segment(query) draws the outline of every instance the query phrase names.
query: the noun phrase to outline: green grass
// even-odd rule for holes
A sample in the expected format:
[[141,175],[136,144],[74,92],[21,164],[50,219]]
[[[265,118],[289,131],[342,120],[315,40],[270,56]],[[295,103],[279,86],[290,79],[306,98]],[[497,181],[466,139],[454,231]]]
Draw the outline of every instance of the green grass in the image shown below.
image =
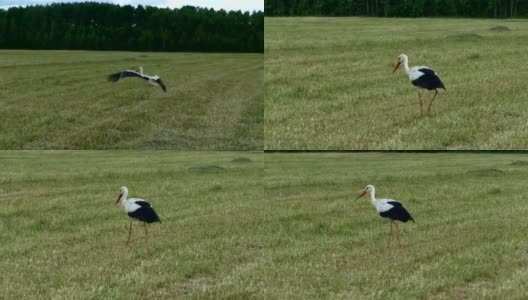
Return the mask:
[[[2,276],[0,280],[1,298],[10,299],[180,299],[251,294],[258,286],[238,284],[260,263],[265,249],[262,245],[269,233],[261,228],[266,223],[265,204],[262,200],[263,154],[256,152],[171,152],[162,151],[28,152],[0,152],[2,171],[0,175],[0,249]],[[146,254],[143,228],[138,225],[133,228],[131,247],[126,247],[128,217],[121,206],[114,206],[121,185],[129,186],[130,197],[141,197],[151,202],[163,223],[150,225],[151,255]],[[243,162],[232,162],[238,158],[250,159]]]
[[[0,151],[1,172],[0,177],[0,241],[0,266],[4,271],[0,283],[3,298],[10,299],[51,298],[56,299],[328,299],[522,299],[528,286],[527,193],[524,185],[528,176],[528,154],[480,154],[280,153],[264,154],[256,152],[71,151]],[[417,223],[400,224],[403,247],[385,248],[389,224],[377,215],[367,198],[354,200],[357,192],[369,182],[377,187],[378,196],[399,199],[411,212]],[[113,206],[121,185],[128,186],[131,197],[142,197],[151,202],[164,223],[149,226],[152,244],[151,255],[147,255],[142,228],[135,225],[130,248],[126,246],[128,218],[121,206]]]
[[[64,51],[36,51],[2,50],[0,54],[0,116],[0,149],[145,149],[224,150],[263,149],[263,54],[142,53],[130,52]],[[127,79],[114,84],[106,82],[107,75],[127,69],[137,70],[142,65],[146,74],[159,74],[167,86],[167,94],[158,87],[148,85],[136,79]]]
[[[266,225],[273,240],[269,247],[268,267],[260,277],[266,280],[263,294],[268,298],[311,299],[525,299],[528,286],[527,230],[528,194],[525,186],[528,175],[528,155],[501,154],[402,154],[305,153],[301,154],[265,154],[265,191],[267,204],[273,208],[275,221]],[[358,192],[368,184],[375,184],[378,198],[391,198],[401,201],[412,214],[417,223],[399,224],[402,235],[402,248],[385,249],[390,224],[376,213],[368,198],[355,199]]]
[[[272,149],[524,149],[528,148],[528,133],[526,120],[528,116],[526,79],[528,75],[528,20],[427,19],[333,18],[308,18],[265,18],[265,149]],[[448,90],[435,99],[432,115],[421,117],[415,91],[403,69],[392,75],[392,70],[400,53],[408,54],[411,66],[427,65],[439,73]],[[489,30],[496,25],[508,26],[509,31]]]

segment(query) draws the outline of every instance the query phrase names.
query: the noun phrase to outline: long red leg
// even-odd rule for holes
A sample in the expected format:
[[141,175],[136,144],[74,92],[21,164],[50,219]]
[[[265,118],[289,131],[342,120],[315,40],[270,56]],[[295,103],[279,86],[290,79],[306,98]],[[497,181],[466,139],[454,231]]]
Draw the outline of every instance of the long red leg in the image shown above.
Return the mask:
[[401,247],[400,238],[399,228],[397,222],[395,222],[396,231],[397,235],[398,247]]
[[387,248],[391,247],[390,246],[392,235],[392,225],[393,221],[391,219],[390,224],[390,229],[389,236],[387,242]]
[[147,253],[150,255],[149,243],[148,234],[147,226],[145,222],[144,223],[145,233],[146,239],[146,243]]
[[423,105],[422,101],[421,94],[420,90],[417,90],[418,97],[419,101],[420,109],[420,114],[423,115]]
[[429,104],[428,109],[428,113],[431,113],[431,110],[432,104],[434,100],[438,93],[437,89],[436,91],[435,89],[435,93]]
[[129,232],[127,242],[126,244],[128,245],[130,241],[132,229],[132,222],[131,220],[129,227]]

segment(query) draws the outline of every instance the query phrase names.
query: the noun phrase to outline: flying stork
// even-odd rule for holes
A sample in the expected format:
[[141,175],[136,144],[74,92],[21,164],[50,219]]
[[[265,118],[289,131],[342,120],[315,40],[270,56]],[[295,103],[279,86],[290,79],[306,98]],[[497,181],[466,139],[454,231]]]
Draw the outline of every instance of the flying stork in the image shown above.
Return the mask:
[[119,195],[117,199],[116,204],[120,203],[123,205],[126,212],[130,218],[129,232],[128,234],[127,245],[129,244],[131,235],[132,227],[132,221],[139,221],[143,223],[145,230],[146,243],[147,253],[150,254],[149,245],[148,232],[146,223],[162,222],[159,217],[151,206],[148,202],[142,199],[137,198],[133,198],[127,199],[128,191],[127,187],[122,186],[120,189]]
[[163,91],[166,92],[166,87],[158,75],[156,75],[152,76],[143,74],[143,69],[141,66],[139,72],[131,70],[127,70],[113,74],[109,75],[107,79],[108,81],[112,82],[116,82],[122,78],[131,77],[137,77],[142,79],[146,81],[147,83],[160,86]]
[[400,237],[398,225],[396,221],[406,222],[410,220],[414,222],[414,220],[410,214],[403,206],[400,202],[390,199],[375,199],[375,187],[372,185],[367,185],[364,190],[361,191],[356,200],[362,197],[367,193],[369,193],[371,202],[381,217],[388,218],[390,221],[390,230],[389,237],[387,241],[387,248],[389,248],[391,243],[392,235],[392,231],[393,223],[395,227],[397,235],[398,246],[400,246]]
[[435,93],[430,102],[428,106],[428,112],[431,113],[431,107],[434,100],[438,93],[438,89],[442,89],[447,90],[436,72],[426,66],[416,66],[409,69],[408,62],[408,58],[406,54],[401,54],[398,59],[398,62],[394,68],[393,73],[397,70],[400,65],[403,64],[406,72],[407,73],[412,84],[417,87],[417,93],[419,101],[420,107],[420,112],[422,115],[422,105],[421,90],[425,89],[430,90],[435,90]]

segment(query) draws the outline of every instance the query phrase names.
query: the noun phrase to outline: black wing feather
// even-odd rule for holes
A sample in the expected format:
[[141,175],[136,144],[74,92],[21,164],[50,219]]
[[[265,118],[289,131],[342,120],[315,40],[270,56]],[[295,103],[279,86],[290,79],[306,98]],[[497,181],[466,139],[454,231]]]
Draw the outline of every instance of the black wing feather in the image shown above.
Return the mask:
[[149,203],[145,201],[135,201],[134,203],[142,207],[151,207],[150,203]]
[[166,91],[166,87],[164,83],[163,83],[161,79],[157,79],[156,81],[160,86],[165,93]]
[[107,77],[107,80],[111,82],[117,82],[119,79],[127,77],[136,77],[144,79],[142,75],[134,71],[131,71],[127,70],[122,72],[112,74]]
[[158,222],[162,223],[159,217],[152,207],[147,203],[147,205],[141,204],[137,202],[136,203],[140,205],[141,205],[141,207],[134,211],[128,213],[128,216],[135,219],[148,223]]
[[394,220],[398,220],[402,222],[406,222],[410,220],[414,222],[415,222],[409,212],[405,209],[401,203],[394,201],[389,201],[386,203],[393,205],[393,208],[392,208],[387,211],[380,213],[380,216]]
[[443,83],[440,79],[438,75],[432,70],[428,68],[422,68],[417,71],[419,71],[423,73],[424,74],[412,82],[413,85],[430,90],[434,90],[440,88],[444,89],[445,91],[445,87]]

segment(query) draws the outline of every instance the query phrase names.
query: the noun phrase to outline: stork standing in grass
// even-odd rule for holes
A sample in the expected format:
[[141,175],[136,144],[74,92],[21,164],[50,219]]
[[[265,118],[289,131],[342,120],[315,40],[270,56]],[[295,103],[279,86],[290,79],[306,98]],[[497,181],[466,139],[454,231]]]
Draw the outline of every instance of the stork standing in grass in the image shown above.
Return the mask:
[[371,202],[381,217],[388,218],[390,221],[390,230],[389,237],[387,241],[387,248],[390,247],[391,239],[392,239],[393,225],[394,224],[396,231],[397,236],[398,246],[401,246],[400,241],[400,235],[398,226],[397,221],[406,222],[410,220],[414,222],[414,220],[410,214],[403,206],[400,202],[390,199],[375,199],[375,187],[372,185],[367,185],[364,190],[361,191],[356,200],[362,197],[369,192]]
[[131,70],[127,70],[113,74],[109,75],[107,79],[108,81],[112,82],[116,82],[122,78],[131,77],[136,77],[142,79],[148,83],[152,85],[156,85],[160,86],[163,91],[166,92],[166,87],[158,75],[154,75],[152,76],[143,74],[143,69],[141,66],[139,72]]
[[147,223],[161,222],[159,217],[151,206],[148,202],[142,199],[137,198],[133,198],[127,199],[128,191],[127,187],[121,187],[120,190],[119,195],[117,199],[116,204],[120,203],[123,205],[126,212],[131,219],[130,221],[128,237],[126,245],[128,245],[130,241],[132,229],[132,224],[133,220],[143,222],[145,230],[147,253],[150,254],[150,248],[148,236]]
[[409,69],[408,62],[408,58],[406,54],[401,54],[398,59],[398,61],[393,71],[393,73],[397,70],[400,65],[403,64],[406,72],[408,75],[411,82],[417,89],[417,93],[419,101],[420,107],[420,113],[423,114],[422,103],[422,93],[421,95],[423,89],[432,90],[436,91],[430,102],[428,106],[428,112],[431,113],[431,107],[434,100],[438,93],[438,89],[446,89],[443,83],[436,72],[426,66],[416,66]]

